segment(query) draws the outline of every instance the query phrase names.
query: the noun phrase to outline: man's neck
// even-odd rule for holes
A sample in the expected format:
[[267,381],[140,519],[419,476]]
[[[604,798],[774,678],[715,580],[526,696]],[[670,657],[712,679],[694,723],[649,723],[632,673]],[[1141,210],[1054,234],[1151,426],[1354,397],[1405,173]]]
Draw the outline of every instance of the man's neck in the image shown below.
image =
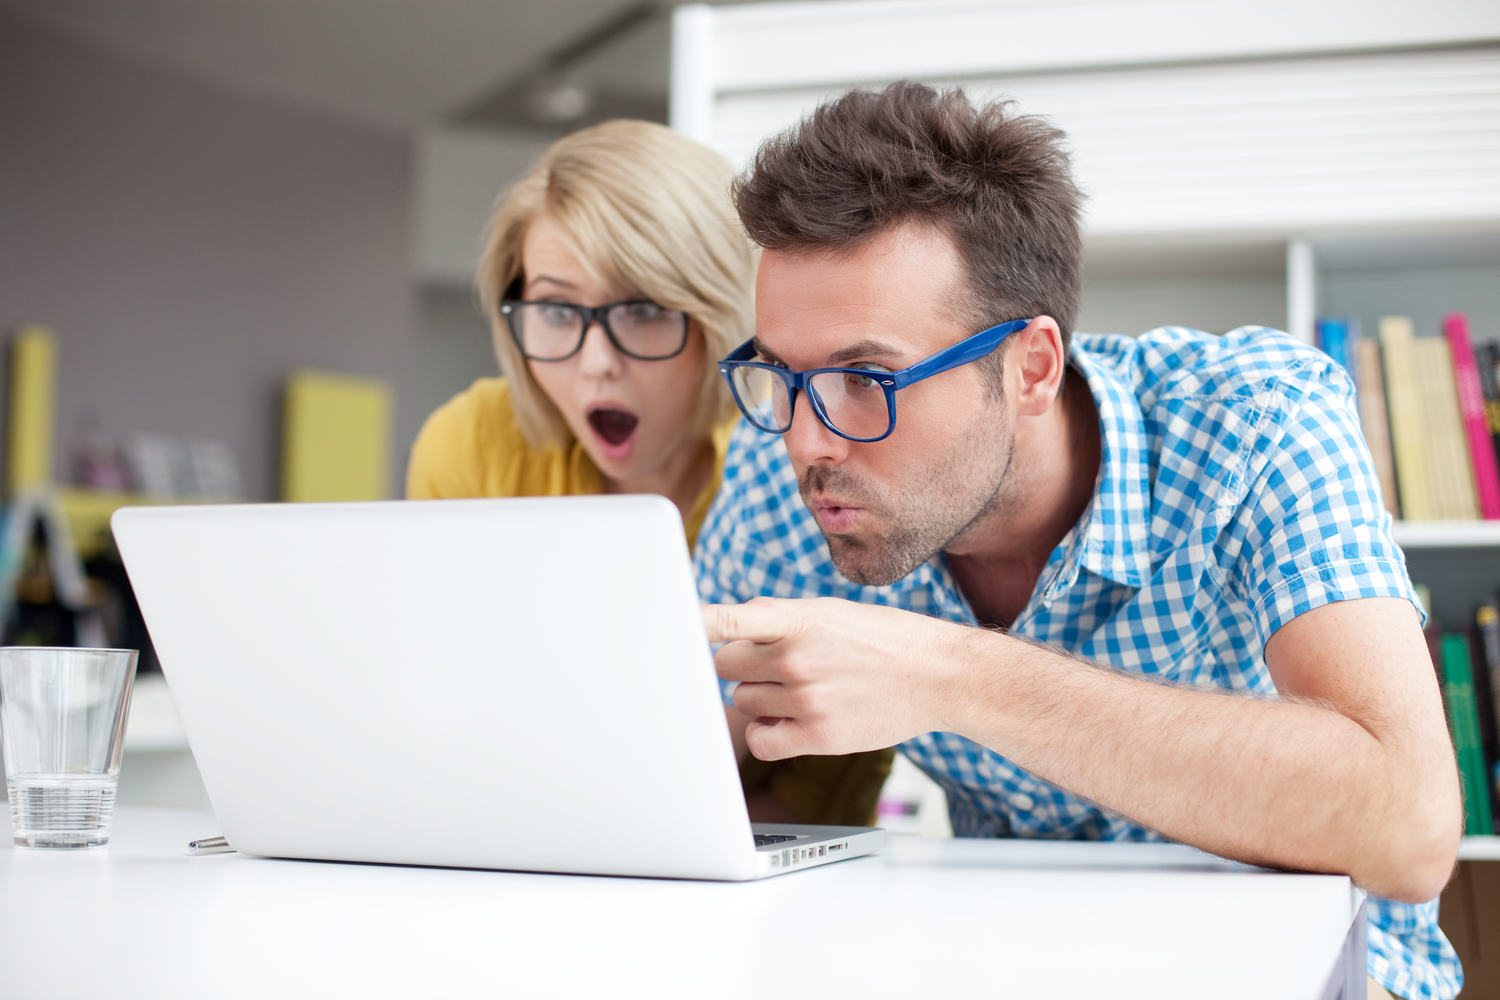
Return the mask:
[[951,572],[981,624],[1010,626],[1024,608],[1051,553],[1082,516],[1093,497],[1099,473],[1102,451],[1097,408],[1085,379],[1069,367],[1065,391],[1047,413],[1018,422],[1010,471],[992,510],[951,545],[945,554]]

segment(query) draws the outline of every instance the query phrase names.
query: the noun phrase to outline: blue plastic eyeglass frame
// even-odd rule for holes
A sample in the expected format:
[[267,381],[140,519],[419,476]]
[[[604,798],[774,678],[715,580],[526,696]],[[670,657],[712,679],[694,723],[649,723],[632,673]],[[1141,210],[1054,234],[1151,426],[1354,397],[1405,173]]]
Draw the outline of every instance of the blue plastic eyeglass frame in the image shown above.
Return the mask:
[[[810,377],[825,373],[840,373],[872,378],[883,389],[888,409],[889,423],[885,432],[877,437],[861,438],[843,432],[833,425],[816,393],[807,392],[814,411],[821,423],[836,435],[857,443],[873,443],[888,437],[896,427],[895,392],[917,382],[983,358],[995,350],[1006,337],[1027,327],[1033,319],[1026,318],[1005,322],[981,331],[902,370],[889,373],[869,370],[837,367],[811,369],[795,373],[779,366],[749,360],[756,355],[754,337],[747,341],[719,363],[719,370],[728,383],[736,403],[751,425],[766,433],[784,434],[792,427],[798,390],[806,391]],[[782,378],[787,387],[789,400],[789,417],[785,427],[776,431],[762,426],[740,398],[733,379],[734,369],[748,367],[767,370]]]

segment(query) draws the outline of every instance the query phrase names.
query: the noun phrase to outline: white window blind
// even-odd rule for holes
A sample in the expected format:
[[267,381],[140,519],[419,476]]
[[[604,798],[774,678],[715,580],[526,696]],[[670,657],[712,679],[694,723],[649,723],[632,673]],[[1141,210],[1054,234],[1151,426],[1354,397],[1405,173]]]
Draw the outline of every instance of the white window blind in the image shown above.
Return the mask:
[[[1209,232],[1264,233],[1500,220],[1500,46],[1471,47],[1255,60],[1160,67],[1022,74],[930,82],[964,84],[974,98],[1013,97],[1024,112],[1045,116],[1068,133],[1079,183],[1088,195],[1087,226],[1094,235]],[[760,143],[845,87],[717,94],[713,108],[713,143],[737,164],[746,163]]]

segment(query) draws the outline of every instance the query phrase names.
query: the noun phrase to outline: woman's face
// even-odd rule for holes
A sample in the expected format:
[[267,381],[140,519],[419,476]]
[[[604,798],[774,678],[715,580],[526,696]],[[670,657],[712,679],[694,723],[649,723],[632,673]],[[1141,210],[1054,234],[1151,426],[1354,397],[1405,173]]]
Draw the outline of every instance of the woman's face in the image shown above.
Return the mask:
[[[581,351],[562,361],[527,361],[530,371],[607,480],[621,486],[666,472],[673,461],[699,443],[691,434],[706,358],[705,339],[694,321],[684,350],[670,359],[643,361],[619,353],[596,321],[588,326]],[[551,301],[593,307],[639,297],[629,289],[606,288],[594,280],[564,242],[555,224],[543,213],[530,226],[522,244],[522,263],[525,282],[521,295],[526,301]]]

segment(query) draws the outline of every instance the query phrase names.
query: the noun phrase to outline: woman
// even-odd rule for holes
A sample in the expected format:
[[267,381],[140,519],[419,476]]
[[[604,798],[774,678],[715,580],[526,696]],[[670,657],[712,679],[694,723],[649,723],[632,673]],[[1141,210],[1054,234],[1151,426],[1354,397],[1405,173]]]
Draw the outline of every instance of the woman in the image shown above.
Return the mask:
[[[742,233],[728,195],[733,172],[720,156],[658,124],[617,120],[578,132],[555,143],[501,202],[491,224],[477,279],[503,377],[480,379],[430,416],[412,449],[406,492],[413,499],[655,492],[679,507],[690,547],[718,488],[735,406],[714,364],[753,333],[754,247]],[[745,716],[727,708],[752,814],[757,820],[868,823],[891,758],[890,751],[839,758],[807,758],[767,765],[744,752]]]

